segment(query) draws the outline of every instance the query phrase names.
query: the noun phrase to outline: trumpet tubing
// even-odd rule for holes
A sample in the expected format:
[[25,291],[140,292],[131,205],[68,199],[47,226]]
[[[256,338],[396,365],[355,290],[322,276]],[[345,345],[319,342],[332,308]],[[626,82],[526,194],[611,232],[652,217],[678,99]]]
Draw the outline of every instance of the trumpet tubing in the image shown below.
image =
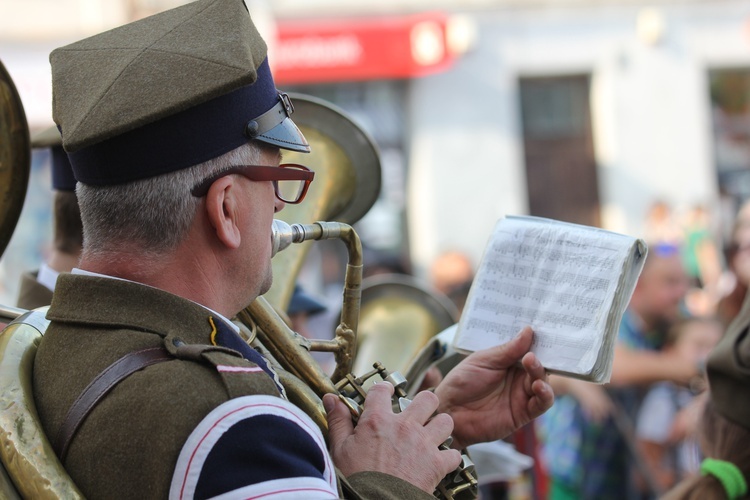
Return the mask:
[[327,418],[320,399],[326,393],[339,394],[333,382],[343,378],[350,373],[356,347],[356,330],[358,321],[362,276],[362,248],[358,236],[351,226],[337,222],[317,222],[313,224],[297,224],[291,225],[276,219],[273,225],[273,254],[277,253],[290,247],[293,243],[300,244],[310,240],[339,239],[345,243],[349,254],[344,290],[345,304],[341,314],[341,320],[334,339],[314,341],[316,350],[335,353],[336,369],[330,378],[320,367],[310,354],[312,343],[291,330],[282,317],[264,297],[259,297],[237,315],[237,319],[250,333],[246,334],[251,345],[264,354],[281,370],[281,378],[290,400],[305,411],[319,426],[323,432],[327,434]]
[[[317,222],[313,224],[289,224],[276,220],[273,226],[273,254],[289,248],[293,243],[300,244],[310,240],[339,239],[345,243],[349,254],[344,286],[342,311],[335,338],[330,341],[310,341],[293,332],[273,307],[263,297],[259,297],[236,317],[253,334],[247,334],[250,344],[270,358],[283,372],[282,378],[288,398],[309,415],[319,426],[327,435],[327,420],[320,398],[327,393],[336,394],[347,405],[355,423],[363,409],[366,393],[365,383],[377,375],[394,385],[394,412],[399,412],[408,405],[407,380],[397,372],[388,372],[381,363],[375,363],[373,370],[359,377],[355,376],[351,371],[356,345],[362,289],[362,248],[358,236],[351,226],[336,222]],[[466,454],[462,454],[462,464],[440,482],[434,495],[443,499],[468,499],[476,497],[478,485],[473,464]],[[330,379],[309,353],[313,349],[335,353],[336,368]]]
[[[361,295],[362,271],[362,247],[358,236],[350,225],[338,222],[317,222],[313,224],[299,224],[289,225],[282,221],[276,220],[273,227],[273,251],[276,253],[286,249],[294,243],[300,244],[310,240],[339,239],[345,244],[349,255],[343,291],[344,303],[334,339],[329,341],[322,340],[316,341],[316,349],[333,353],[336,360],[336,367],[330,379],[335,382],[350,373],[356,347],[356,332],[358,324]],[[298,336],[288,328],[284,322],[263,297],[259,297],[238,316],[238,320],[248,323],[252,320],[259,326],[258,337],[268,334],[265,340],[268,348],[273,354],[288,371],[296,373],[317,392],[319,396],[332,391],[330,387],[318,387],[321,371],[316,362],[310,359],[317,369],[310,368],[304,353],[309,352],[309,346],[303,347]],[[304,361],[300,364],[300,355]],[[293,339],[289,339],[290,331]],[[271,335],[274,331],[278,335]],[[282,323],[286,328],[280,327]]]

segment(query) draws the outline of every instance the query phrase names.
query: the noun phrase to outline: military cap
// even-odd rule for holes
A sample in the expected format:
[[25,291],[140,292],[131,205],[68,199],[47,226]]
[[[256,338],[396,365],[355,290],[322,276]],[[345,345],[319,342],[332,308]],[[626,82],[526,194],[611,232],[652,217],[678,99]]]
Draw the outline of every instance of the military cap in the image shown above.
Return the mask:
[[711,353],[707,362],[707,373],[713,402],[716,409],[723,416],[749,430],[750,428],[750,330],[747,325],[747,314],[743,314],[739,321],[735,321]]
[[53,126],[36,133],[31,138],[31,147],[34,149],[45,148],[49,148],[51,153],[51,162],[52,188],[59,191],[75,191],[76,182],[69,159],[62,146],[62,139],[59,130]]
[[289,116],[293,111],[291,100],[275,88],[267,59],[267,47],[256,29],[242,0],[199,0],[56,49],[50,55],[53,85],[53,116],[62,134],[63,146],[68,153],[77,179],[85,184],[102,185],[122,183],[183,169],[219,156],[253,139],[296,151],[309,152],[309,145]]

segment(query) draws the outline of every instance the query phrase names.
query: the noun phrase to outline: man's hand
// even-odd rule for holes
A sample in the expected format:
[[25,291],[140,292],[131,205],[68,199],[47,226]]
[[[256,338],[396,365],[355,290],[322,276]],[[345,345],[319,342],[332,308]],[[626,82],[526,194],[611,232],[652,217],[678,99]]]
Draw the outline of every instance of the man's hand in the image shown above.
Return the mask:
[[[529,352],[533,336],[532,330],[527,326],[511,341],[503,345],[473,353],[450,371],[435,391],[440,401],[439,411],[447,413],[452,417],[455,425],[453,447],[462,448],[475,443],[501,439],[540,415],[552,406],[554,399],[553,391],[548,382],[546,371],[534,354]],[[516,366],[520,360],[522,366]]]
[[382,382],[370,387],[365,402],[365,407],[355,428],[348,409],[335,395],[327,394],[323,399],[328,415],[331,455],[336,465],[345,476],[364,471],[374,471],[386,473],[403,479],[431,494],[441,479],[456,468],[461,462],[460,452],[456,450],[439,450],[438,446],[449,437],[453,428],[453,420],[446,413],[433,415],[438,406],[438,398],[428,391],[417,394],[409,406],[401,413],[393,414],[391,400],[394,389],[390,383]]

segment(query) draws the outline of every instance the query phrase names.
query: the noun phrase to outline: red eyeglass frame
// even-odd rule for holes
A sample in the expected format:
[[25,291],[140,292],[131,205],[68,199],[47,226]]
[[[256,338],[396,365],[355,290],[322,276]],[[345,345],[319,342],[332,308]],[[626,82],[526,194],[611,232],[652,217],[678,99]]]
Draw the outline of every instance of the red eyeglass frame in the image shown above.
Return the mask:
[[[233,166],[205,179],[198,184],[191,190],[191,194],[196,197],[204,197],[208,192],[211,185],[219,179],[228,175],[237,174],[241,175],[252,181],[272,181],[274,185],[275,194],[278,199],[289,204],[297,204],[303,201],[305,197],[310,184],[314,178],[314,172],[302,165],[288,163],[277,166],[245,165]],[[277,181],[288,180],[304,181],[304,185],[297,200],[293,201],[284,200],[279,193]]]

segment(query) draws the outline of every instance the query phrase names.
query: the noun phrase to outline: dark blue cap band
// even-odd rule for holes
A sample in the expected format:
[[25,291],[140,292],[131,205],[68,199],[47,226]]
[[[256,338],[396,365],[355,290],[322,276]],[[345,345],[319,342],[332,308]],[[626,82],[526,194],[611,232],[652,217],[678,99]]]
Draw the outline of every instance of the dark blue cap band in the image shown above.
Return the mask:
[[107,185],[123,183],[184,169],[224,154],[249,141],[244,132],[247,122],[259,116],[273,107],[280,100],[266,59],[257,69],[258,76],[256,82],[157,121],[77,151],[68,153],[77,180],[90,185]]
[[76,184],[76,180],[73,174],[72,167],[67,154],[61,146],[51,148],[52,172],[52,189],[62,191],[75,191]]

